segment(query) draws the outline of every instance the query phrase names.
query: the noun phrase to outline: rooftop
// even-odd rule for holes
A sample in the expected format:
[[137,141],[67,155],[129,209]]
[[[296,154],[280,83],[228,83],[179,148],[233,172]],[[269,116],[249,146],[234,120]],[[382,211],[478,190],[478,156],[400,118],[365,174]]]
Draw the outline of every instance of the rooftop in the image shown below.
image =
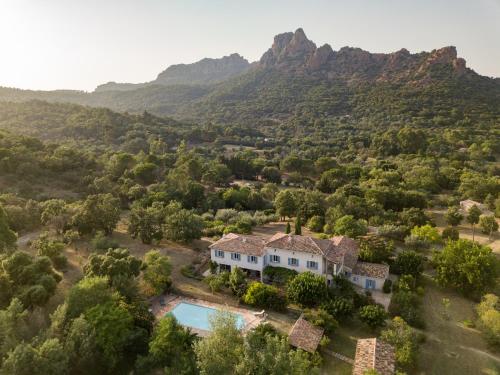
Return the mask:
[[395,372],[395,357],[394,348],[390,345],[376,338],[371,338],[367,339],[359,339],[357,342],[355,358],[353,370],[353,375],[364,375],[367,370],[374,369],[381,375],[393,375]]
[[323,329],[315,326],[306,320],[301,316],[295,323],[291,330],[289,334],[289,341],[290,345],[303,350],[311,353],[315,352],[322,338],[324,333]]
[[247,236],[231,233],[229,233],[208,247],[224,251],[233,252],[237,251],[237,252],[250,255],[261,256],[263,255],[264,247],[264,242],[261,238],[254,236]]
[[364,262],[358,261],[353,269],[352,273],[357,275],[378,278],[383,279],[387,279],[389,275],[389,266],[384,264],[380,264]]

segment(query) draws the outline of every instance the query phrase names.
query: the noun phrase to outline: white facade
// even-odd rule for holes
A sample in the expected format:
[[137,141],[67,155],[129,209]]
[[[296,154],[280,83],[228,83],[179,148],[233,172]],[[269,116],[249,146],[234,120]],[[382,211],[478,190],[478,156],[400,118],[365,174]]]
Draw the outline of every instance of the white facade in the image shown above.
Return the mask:
[[352,274],[349,278],[350,281],[354,284],[362,288],[369,289],[382,290],[385,280],[380,278]]
[[[343,260],[336,262],[327,259],[325,255],[315,252],[279,248],[256,243],[255,240],[246,239],[242,236],[232,235],[224,240],[224,238],[210,246],[211,260],[219,264],[220,268],[225,269],[236,267],[252,271],[258,271],[261,279],[266,266],[280,267],[297,271],[298,273],[309,272],[324,276],[329,280],[333,279],[333,275],[342,275],[355,284],[363,288],[381,290],[385,280],[380,272],[373,272],[373,266],[380,271],[380,267],[387,267],[387,277],[389,267],[380,265],[361,262],[357,262],[357,253],[355,253],[354,264],[356,269],[351,269],[352,263],[352,256],[349,265],[345,264]],[[232,241],[230,245],[226,241]],[[361,265],[365,269],[360,269]]]
[[[326,274],[326,263],[322,255],[304,252],[292,251],[281,249],[265,247],[265,251],[267,263],[266,265],[285,268],[294,270],[300,273],[309,271],[319,275],[323,275]],[[272,256],[277,256],[281,259],[279,263],[271,262]],[[294,265],[294,261],[289,261],[289,259],[295,259],[298,261],[298,265]],[[317,268],[311,267],[316,263]],[[312,264],[307,262],[314,262]]]
[[[250,255],[230,252],[226,251],[222,251],[224,257],[217,256],[219,251],[215,248],[211,248],[211,260],[221,264],[227,265],[232,267],[235,266],[242,268],[258,271],[262,271],[265,266],[263,262],[264,261],[263,257],[258,256],[254,256],[253,259],[257,261],[257,263],[249,262]],[[237,260],[235,256],[231,254],[240,254],[240,260]]]

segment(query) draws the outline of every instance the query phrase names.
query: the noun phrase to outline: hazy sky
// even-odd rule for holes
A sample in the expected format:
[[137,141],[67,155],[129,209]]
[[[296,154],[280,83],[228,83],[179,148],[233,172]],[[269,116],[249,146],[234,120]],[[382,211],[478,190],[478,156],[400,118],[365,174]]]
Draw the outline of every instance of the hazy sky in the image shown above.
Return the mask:
[[250,61],[257,60],[270,45],[275,34],[302,27],[309,38],[319,45],[329,43],[335,50],[347,45],[365,49],[372,52],[392,52],[404,47],[414,53],[455,44],[459,55],[467,60],[467,65],[483,75],[500,77],[500,0],[342,0],[310,0],[306,1],[288,0],[177,0],[0,0],[0,86],[40,89],[55,89],[64,88],[92,90],[99,84],[109,81],[126,82],[142,82],[154,79],[158,73],[171,64],[193,62],[205,57],[218,57],[238,52]]

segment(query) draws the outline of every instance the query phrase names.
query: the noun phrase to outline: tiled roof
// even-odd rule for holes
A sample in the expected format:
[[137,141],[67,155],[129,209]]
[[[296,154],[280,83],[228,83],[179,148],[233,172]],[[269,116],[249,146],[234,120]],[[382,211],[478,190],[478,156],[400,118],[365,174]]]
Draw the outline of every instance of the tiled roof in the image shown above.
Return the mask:
[[301,316],[295,323],[291,330],[289,334],[289,343],[293,346],[311,353],[315,352],[322,338],[324,333],[323,329],[315,326],[306,320]]
[[269,247],[293,251],[306,252],[315,254],[324,255],[332,246],[331,241],[323,239],[319,239],[306,236],[296,235],[292,234],[276,233],[266,242],[266,246]]
[[210,245],[209,247],[224,251],[232,252],[236,252],[244,254],[259,256],[263,256],[264,246],[264,242],[261,238],[253,236],[246,236],[230,233],[221,238],[221,239]]
[[381,375],[393,375],[395,372],[395,357],[394,348],[390,345],[376,338],[371,338],[367,339],[361,339],[357,341],[355,360],[353,370],[353,375],[364,375],[367,370],[374,369]]
[[384,264],[380,264],[364,262],[357,262],[357,263],[352,272],[352,273],[356,275],[365,276],[383,279],[387,279],[389,275],[389,266]]
[[356,265],[359,253],[359,247],[358,243],[354,240],[348,237],[344,236],[335,236],[330,239],[330,242],[334,245],[325,255],[326,259],[334,263],[343,264],[352,270]]

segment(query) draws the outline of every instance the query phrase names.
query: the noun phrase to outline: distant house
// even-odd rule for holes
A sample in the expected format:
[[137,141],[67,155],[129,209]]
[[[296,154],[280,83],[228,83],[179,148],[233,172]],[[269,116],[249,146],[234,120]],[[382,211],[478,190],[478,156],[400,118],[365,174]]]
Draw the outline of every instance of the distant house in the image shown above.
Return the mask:
[[467,214],[470,209],[471,208],[475,205],[480,209],[482,213],[486,215],[490,215],[492,214],[485,205],[479,202],[470,199],[466,199],[468,200],[460,201],[460,208],[463,212],[463,213]]
[[361,339],[357,341],[353,370],[353,375],[364,375],[369,370],[376,370],[379,375],[393,375],[395,372],[395,355],[394,348],[390,345],[376,338],[370,338],[368,339]]
[[334,276],[341,275],[363,288],[370,289],[382,289],[384,281],[389,277],[389,266],[362,262],[358,262],[359,248],[358,243],[352,239],[345,236],[336,236],[329,239],[321,239],[305,236],[291,234],[277,233],[267,240],[254,236],[248,236],[230,233],[211,245],[211,260],[217,263],[220,269],[230,271],[232,267],[236,266],[259,278],[263,279],[263,271],[266,266],[282,267],[296,271],[300,273],[308,271],[326,277],[328,283],[330,284]]
[[322,328],[315,326],[306,320],[301,316],[295,323],[291,330],[289,334],[289,342],[292,346],[303,350],[311,353],[315,352],[322,339],[324,332]]

